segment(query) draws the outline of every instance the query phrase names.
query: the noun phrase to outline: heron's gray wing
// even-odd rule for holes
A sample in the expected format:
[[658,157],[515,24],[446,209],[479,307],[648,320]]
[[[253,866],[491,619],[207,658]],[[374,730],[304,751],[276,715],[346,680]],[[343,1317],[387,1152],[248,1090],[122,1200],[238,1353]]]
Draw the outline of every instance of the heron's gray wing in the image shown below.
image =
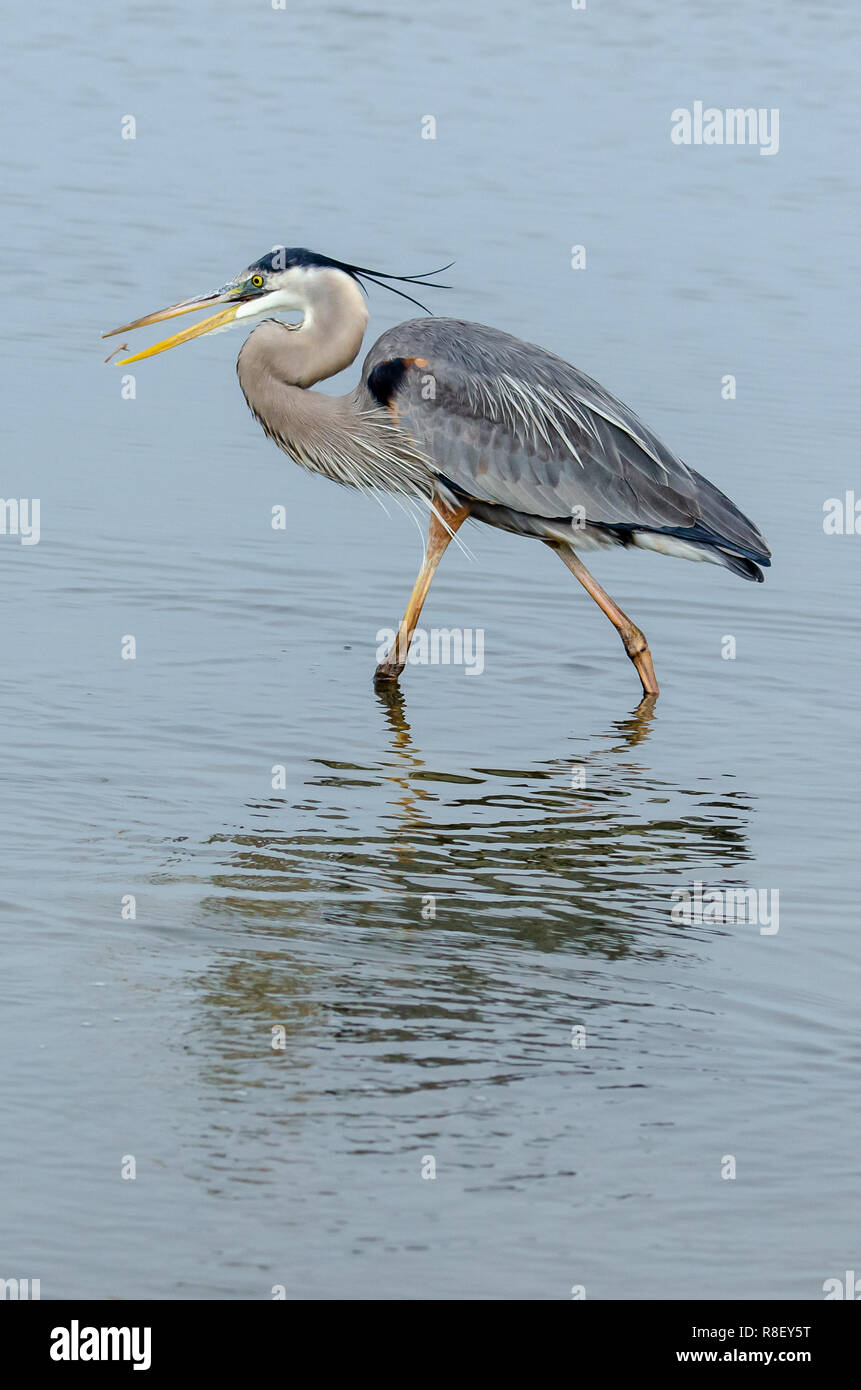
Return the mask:
[[544,349],[489,327],[457,320],[430,318],[406,322],[382,335],[365,360],[362,380],[373,399],[395,410],[400,424],[414,437],[445,479],[471,498],[549,520],[568,518],[581,506],[586,522],[620,530],[651,530],[723,547],[765,561],[769,550],[756,528],[725,496],[672,453],[634,413],[579,370]]

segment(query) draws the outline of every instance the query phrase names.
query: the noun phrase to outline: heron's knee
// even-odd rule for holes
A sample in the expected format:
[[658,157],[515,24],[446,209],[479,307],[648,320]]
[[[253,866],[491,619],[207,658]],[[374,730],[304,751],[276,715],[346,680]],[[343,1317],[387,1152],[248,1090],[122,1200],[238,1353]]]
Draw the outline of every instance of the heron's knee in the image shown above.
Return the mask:
[[649,652],[648,643],[642,631],[632,623],[620,632],[628,656],[633,660],[642,654]]

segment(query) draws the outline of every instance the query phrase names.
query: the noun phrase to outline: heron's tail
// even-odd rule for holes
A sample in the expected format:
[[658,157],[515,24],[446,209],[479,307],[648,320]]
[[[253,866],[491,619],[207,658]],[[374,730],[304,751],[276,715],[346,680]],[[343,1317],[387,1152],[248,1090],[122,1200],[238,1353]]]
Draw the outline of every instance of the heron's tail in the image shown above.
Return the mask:
[[723,550],[719,547],[710,547],[716,560],[730,571],[748,580],[760,583],[764,582],[764,576],[762,571],[756,563],[745,557],[739,556]]
[[650,548],[715,563],[748,580],[761,583],[764,578],[761,567],[768,567],[771,562],[771,552],[762,534],[751,520],[724,494],[707,479],[690,470],[696,484],[696,500],[700,510],[700,517],[695,523],[685,526],[670,526],[636,531],[633,542],[643,548]]

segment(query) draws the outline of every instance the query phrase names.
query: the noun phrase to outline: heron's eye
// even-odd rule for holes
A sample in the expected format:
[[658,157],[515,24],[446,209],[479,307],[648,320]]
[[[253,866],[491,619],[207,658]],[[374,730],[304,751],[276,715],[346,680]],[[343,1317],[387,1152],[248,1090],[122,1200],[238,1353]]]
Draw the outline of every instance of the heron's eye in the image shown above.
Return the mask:
[[251,285],[256,288],[261,288],[264,283],[263,276],[256,274],[251,277]]

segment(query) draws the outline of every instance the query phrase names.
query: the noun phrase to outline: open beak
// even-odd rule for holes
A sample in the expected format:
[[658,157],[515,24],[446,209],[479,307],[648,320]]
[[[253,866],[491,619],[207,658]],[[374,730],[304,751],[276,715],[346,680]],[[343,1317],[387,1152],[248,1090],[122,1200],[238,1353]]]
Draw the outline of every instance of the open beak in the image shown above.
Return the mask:
[[105,338],[150,325],[220,303],[228,303],[229,307],[172,336],[165,339],[138,353],[118,361],[115,365],[125,365],[153,356],[232,322],[243,299],[235,286],[228,286],[211,294],[186,300],[141,318],[102,335]]

